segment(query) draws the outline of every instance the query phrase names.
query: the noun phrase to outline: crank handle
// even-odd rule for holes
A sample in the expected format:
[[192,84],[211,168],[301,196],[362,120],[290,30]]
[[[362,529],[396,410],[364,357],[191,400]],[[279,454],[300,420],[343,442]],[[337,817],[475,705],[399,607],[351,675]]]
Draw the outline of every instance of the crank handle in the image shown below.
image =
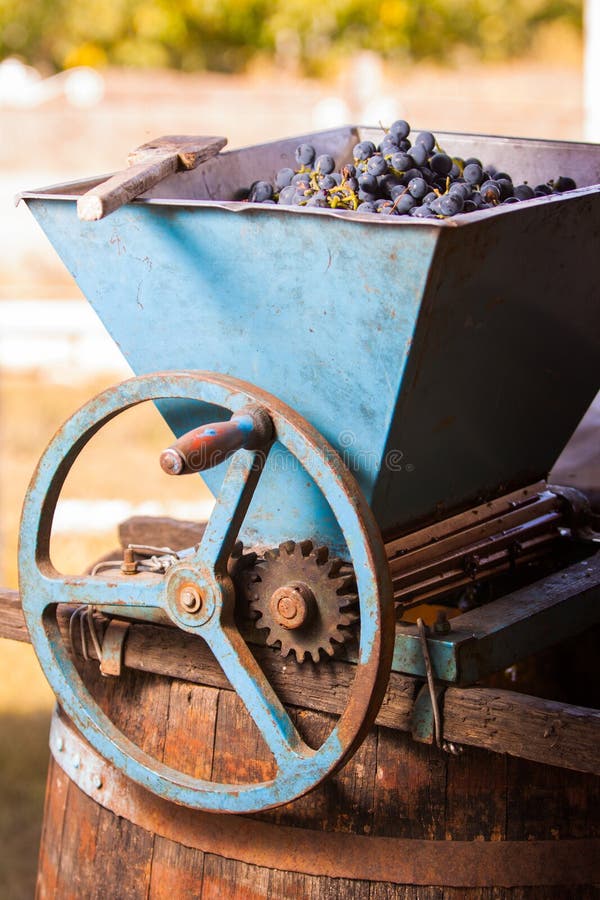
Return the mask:
[[212,468],[225,460],[239,449],[256,450],[265,445],[271,440],[273,433],[272,421],[264,407],[248,405],[242,408],[227,421],[204,425],[183,435],[172,445],[160,454],[160,466],[168,475],[179,475],[199,472]]

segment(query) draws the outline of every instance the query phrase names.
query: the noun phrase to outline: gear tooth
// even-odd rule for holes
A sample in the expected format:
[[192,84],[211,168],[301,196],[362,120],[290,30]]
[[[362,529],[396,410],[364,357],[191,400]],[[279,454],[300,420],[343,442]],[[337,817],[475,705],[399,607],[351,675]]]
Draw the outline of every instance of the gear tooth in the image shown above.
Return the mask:
[[345,612],[340,615],[339,624],[342,626],[350,626],[356,624],[359,620],[359,614],[355,612],[351,611],[349,612]]
[[346,643],[354,638],[354,633],[351,629],[344,627],[338,627],[338,633],[335,638],[338,642],[342,643]]
[[330,559],[330,561],[328,577],[333,579],[337,577],[341,569],[343,564],[343,560],[338,557],[334,557]]
[[336,587],[336,592],[339,594],[352,592],[354,595],[356,592],[356,583],[354,575],[347,575],[338,579],[338,583]]
[[279,559],[280,553],[278,549],[272,548],[273,549],[266,550],[264,554],[264,561],[274,561]]
[[334,637],[329,639],[331,640],[322,648],[329,657],[333,657],[335,653],[335,649],[333,645],[332,640],[337,639]]
[[312,658],[312,660],[316,665],[319,661],[320,657],[319,648],[314,648],[309,652]]
[[299,542],[298,547],[300,548],[301,554],[304,558],[310,556],[314,546],[313,542],[308,539]]
[[279,549],[280,553],[285,553],[288,555],[293,555],[296,545],[296,544],[293,540],[289,540],[283,542],[279,544]]
[[314,550],[313,555],[318,565],[322,566],[326,563],[329,557],[329,552],[327,547],[322,546]]

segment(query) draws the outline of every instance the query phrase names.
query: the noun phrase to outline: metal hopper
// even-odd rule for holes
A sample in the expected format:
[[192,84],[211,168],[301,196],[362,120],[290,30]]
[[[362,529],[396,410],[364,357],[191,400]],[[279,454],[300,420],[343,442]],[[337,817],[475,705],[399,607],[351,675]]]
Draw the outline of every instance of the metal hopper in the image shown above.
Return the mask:
[[[438,221],[253,204],[234,200],[237,190],[291,162],[297,143],[307,140],[342,163],[359,139],[380,137],[378,130],[350,127],[221,154],[193,171],[176,174],[101,222],[79,222],[74,201],[100,179],[55,186],[21,195],[136,373],[202,368],[235,376],[273,393],[305,417],[339,451],[359,483],[386,538],[534,482],[547,474],[598,389],[597,337],[600,330],[598,239],[600,231],[600,148],[593,145],[448,134],[437,137],[452,155],[476,156],[534,184],[564,173],[576,178],[577,191]],[[282,449],[270,459],[240,535],[253,546],[313,537],[339,549],[343,542],[336,523],[316,486]],[[216,418],[214,406],[162,400],[160,410],[176,435]],[[212,491],[219,487],[225,465],[203,474]]]

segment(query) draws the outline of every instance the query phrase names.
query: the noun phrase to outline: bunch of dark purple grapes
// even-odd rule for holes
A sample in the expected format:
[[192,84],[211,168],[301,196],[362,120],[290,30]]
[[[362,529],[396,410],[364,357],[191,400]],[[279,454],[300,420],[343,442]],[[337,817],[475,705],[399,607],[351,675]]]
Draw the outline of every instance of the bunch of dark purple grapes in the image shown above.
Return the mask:
[[484,166],[479,159],[451,157],[440,147],[434,135],[425,131],[418,134],[412,143],[409,139],[410,125],[403,120],[397,120],[385,133],[378,147],[370,140],[361,141],[353,149],[353,163],[345,164],[337,172],[334,159],[328,154],[319,155],[311,144],[300,144],[295,153],[297,169],[283,168],[277,172],[274,184],[264,181],[255,181],[248,193],[248,201],[347,210],[385,215],[409,215],[420,218],[443,218],[575,189],[576,185],[572,178],[564,177],[533,187],[525,183],[515,185],[509,173],[497,171],[492,165]]

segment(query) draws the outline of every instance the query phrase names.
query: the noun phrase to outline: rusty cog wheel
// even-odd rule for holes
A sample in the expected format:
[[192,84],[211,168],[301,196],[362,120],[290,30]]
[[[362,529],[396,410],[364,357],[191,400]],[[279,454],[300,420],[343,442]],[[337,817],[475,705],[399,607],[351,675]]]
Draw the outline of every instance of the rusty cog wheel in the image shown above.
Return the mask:
[[266,643],[270,646],[279,644],[281,653],[285,658],[292,651],[299,663],[310,657],[316,664],[322,654],[333,657],[337,648],[353,638],[358,620],[358,599],[352,567],[337,557],[330,557],[327,547],[315,548],[311,541],[296,542],[288,541],[265,553],[263,559],[244,571],[245,587],[249,602],[250,613],[255,615],[255,628],[267,631]]

